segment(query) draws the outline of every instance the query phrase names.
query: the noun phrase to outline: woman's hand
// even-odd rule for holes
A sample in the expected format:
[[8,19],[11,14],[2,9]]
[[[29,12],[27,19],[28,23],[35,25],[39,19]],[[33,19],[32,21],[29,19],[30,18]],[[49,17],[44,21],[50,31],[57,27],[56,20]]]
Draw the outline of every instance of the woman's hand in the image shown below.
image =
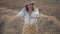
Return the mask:
[[33,18],[37,18],[37,15],[36,17],[32,16],[29,17]]
[[21,18],[22,21],[25,19],[23,15]]

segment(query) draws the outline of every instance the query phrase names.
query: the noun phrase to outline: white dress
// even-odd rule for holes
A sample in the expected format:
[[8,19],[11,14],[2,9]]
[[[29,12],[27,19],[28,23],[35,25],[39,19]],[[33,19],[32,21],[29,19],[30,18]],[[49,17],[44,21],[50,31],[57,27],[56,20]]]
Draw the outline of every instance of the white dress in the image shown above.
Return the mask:
[[[29,14],[30,13],[26,12],[25,8],[21,10],[18,15],[18,16],[22,17],[23,15],[25,19],[24,20],[24,24],[22,32],[22,34],[38,34],[38,27],[36,23],[37,23],[37,18],[30,18]],[[37,7],[34,11],[33,10],[31,16],[35,17],[40,14],[39,13],[38,8]]]

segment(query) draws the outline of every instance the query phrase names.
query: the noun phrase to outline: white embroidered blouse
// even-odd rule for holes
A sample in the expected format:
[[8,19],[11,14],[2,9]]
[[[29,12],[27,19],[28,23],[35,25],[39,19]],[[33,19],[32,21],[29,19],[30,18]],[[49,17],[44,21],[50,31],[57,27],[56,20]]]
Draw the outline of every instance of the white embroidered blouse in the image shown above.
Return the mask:
[[[19,13],[18,16],[22,16],[20,17],[24,16],[25,19],[24,20],[25,24],[33,24],[37,22],[37,18],[30,18],[30,16],[28,12],[27,13],[24,7]],[[37,7],[35,10],[34,8],[34,12],[33,10],[31,16],[36,17],[38,14],[39,16],[39,11]]]

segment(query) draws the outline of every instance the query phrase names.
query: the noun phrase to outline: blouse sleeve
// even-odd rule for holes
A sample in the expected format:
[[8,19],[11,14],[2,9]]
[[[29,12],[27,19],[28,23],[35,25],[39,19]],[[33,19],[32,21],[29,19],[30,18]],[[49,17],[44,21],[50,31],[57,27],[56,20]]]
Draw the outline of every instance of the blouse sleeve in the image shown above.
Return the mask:
[[37,7],[35,10],[36,11],[34,11],[32,16],[35,17],[39,15],[39,11]]
[[22,17],[23,15],[24,17],[24,9],[22,9],[18,14],[18,16]]

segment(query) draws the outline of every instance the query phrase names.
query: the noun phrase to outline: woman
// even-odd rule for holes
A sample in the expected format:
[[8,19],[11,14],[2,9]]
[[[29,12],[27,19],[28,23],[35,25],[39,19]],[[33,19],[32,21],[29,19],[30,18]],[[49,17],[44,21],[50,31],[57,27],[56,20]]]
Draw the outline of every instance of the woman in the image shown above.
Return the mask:
[[33,2],[31,3],[29,3],[25,5],[25,8],[24,8],[20,11],[18,15],[21,17],[22,17],[23,20],[24,18],[24,24],[22,34],[38,34],[38,30],[37,21],[37,17],[39,14],[38,8],[36,8]]

